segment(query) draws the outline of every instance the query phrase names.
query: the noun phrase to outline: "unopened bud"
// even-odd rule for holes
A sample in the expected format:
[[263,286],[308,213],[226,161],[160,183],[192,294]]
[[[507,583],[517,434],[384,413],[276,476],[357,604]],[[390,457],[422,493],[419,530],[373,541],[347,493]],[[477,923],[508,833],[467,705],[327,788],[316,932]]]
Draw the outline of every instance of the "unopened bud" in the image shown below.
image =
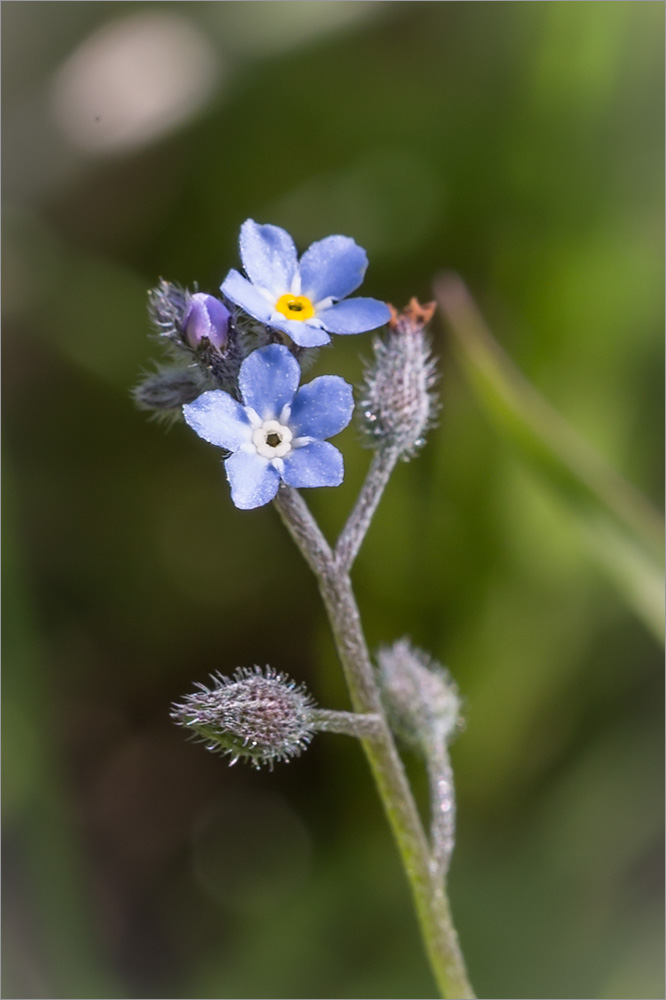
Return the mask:
[[267,763],[271,768],[276,760],[288,760],[299,755],[308,746],[313,734],[312,715],[314,702],[304,687],[268,667],[264,669],[237,668],[232,677],[214,674],[212,689],[197,683],[197,691],[185,697],[183,702],[172,706],[171,717],[176,723],[189,729],[206,744],[207,749],[231,756],[231,764],[243,758],[256,768]]
[[191,403],[209,387],[199,371],[195,369],[165,368],[153,374],[146,376],[133,391],[134,400],[139,408],[158,411],[178,410],[187,403]]
[[446,746],[460,725],[460,701],[456,686],[446,670],[421,651],[412,648],[407,640],[403,639],[378,652],[380,690],[391,728],[406,744],[424,757],[430,786],[430,861],[433,873],[439,879],[446,879],[455,840],[455,803],[453,775]]
[[189,296],[187,306],[182,321],[182,327],[189,345],[195,350],[204,340],[208,340],[211,345],[219,351],[223,350],[226,345],[227,341],[230,312],[220,300],[211,295],[203,293],[196,293]]
[[183,322],[188,306],[189,293],[179,284],[160,279],[159,284],[148,292],[148,310],[150,319],[159,335],[174,341],[182,341]]
[[427,755],[434,746],[445,745],[452,738],[460,724],[460,701],[456,686],[448,672],[425,653],[412,647],[405,638],[390,647],[381,648],[377,655],[381,696],[392,728],[401,739],[413,749]]
[[[178,375],[172,370],[144,380],[134,394],[139,407],[151,409],[169,410],[193,401],[198,395],[209,389],[219,388],[237,396],[237,382],[240,365],[251,349],[244,338],[237,335],[230,312],[224,303],[212,295],[190,291],[175,283],[161,279],[158,285],[148,292],[148,305],[150,320],[168,354],[180,360],[187,358],[188,371]],[[197,384],[198,392],[190,394],[187,388],[188,383]],[[183,390],[182,398],[177,399],[181,386]]]
[[160,279],[159,284],[148,292],[148,310],[151,321],[158,334],[176,347],[191,354],[199,349],[211,347],[217,352],[222,352],[227,347],[230,312],[220,300],[209,294],[197,292],[192,293],[178,284]]
[[408,461],[423,444],[427,430],[432,426],[437,405],[433,389],[436,373],[425,328],[434,311],[434,303],[421,307],[414,297],[408,306],[399,314],[394,309],[388,332],[382,337],[376,337],[373,344],[374,358],[366,367],[362,401],[359,407],[361,424],[369,447],[396,449],[402,458]]
[[231,765],[240,759],[249,761],[256,769],[267,763],[271,769],[276,760],[288,760],[306,749],[316,731],[344,734],[360,739],[374,739],[381,728],[381,720],[378,715],[320,709],[302,684],[298,685],[283,673],[277,673],[268,666],[263,670],[256,665],[253,669],[239,667],[231,678],[218,673],[212,675],[212,688],[197,682],[197,691],[185,697],[184,702],[172,704],[171,717],[177,725],[185,727],[210,750],[231,756]]

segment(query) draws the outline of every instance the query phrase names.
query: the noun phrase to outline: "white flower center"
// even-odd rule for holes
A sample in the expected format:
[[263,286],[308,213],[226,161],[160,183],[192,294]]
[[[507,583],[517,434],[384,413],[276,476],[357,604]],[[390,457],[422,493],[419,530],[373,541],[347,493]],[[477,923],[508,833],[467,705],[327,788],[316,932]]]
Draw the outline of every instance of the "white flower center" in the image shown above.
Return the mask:
[[272,418],[262,422],[260,426],[253,430],[252,441],[258,454],[268,459],[282,458],[292,450],[292,444],[293,434],[289,427]]

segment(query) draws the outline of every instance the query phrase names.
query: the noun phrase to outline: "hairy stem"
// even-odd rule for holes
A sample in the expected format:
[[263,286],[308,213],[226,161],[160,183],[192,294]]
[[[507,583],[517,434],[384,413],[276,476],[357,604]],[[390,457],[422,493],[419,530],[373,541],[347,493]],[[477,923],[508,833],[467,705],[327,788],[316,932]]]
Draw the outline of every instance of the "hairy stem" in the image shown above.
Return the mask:
[[430,790],[431,816],[431,860],[435,876],[444,882],[447,876],[455,839],[455,802],[453,774],[446,745],[443,741],[438,746],[432,747],[426,758]]
[[372,739],[380,732],[381,720],[378,715],[367,713],[363,714],[350,712],[316,709],[310,713],[310,723],[313,729],[319,732],[328,732],[350,736],[361,739]]
[[379,716],[372,736],[361,739],[410,883],[429,959],[443,997],[460,1000],[474,997],[468,979],[451,916],[443,879],[439,877],[407,779],[383,710],[347,569],[332,552],[300,494],[290,487],[281,486],[275,504],[285,524],[317,578],[355,711]]
[[342,570],[349,572],[362,543],[387,483],[399,457],[399,450],[395,448],[381,448],[375,452],[364,483],[355,505],[338,539],[335,550],[338,565]]

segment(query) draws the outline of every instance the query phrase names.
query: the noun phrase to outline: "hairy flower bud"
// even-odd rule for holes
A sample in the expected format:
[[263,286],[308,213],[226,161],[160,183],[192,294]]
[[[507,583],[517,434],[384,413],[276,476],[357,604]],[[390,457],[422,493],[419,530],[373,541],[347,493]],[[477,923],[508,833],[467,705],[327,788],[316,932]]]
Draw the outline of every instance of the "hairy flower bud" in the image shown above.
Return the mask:
[[445,745],[452,737],[459,726],[460,712],[460,701],[456,686],[448,672],[425,653],[412,647],[406,638],[389,647],[380,648],[377,655],[381,696],[392,728],[411,748],[427,755],[434,746]]
[[193,368],[184,369],[183,368],[164,368],[153,374],[147,375],[132,392],[138,408],[159,411],[179,410],[184,405],[192,402],[204,391],[210,387],[200,372]]
[[455,841],[455,801],[453,775],[446,746],[460,725],[460,702],[456,686],[446,670],[421,651],[411,647],[405,638],[391,646],[381,649],[378,654],[380,690],[391,728],[412,749],[424,757],[430,786],[430,862],[433,873],[439,879],[446,879]]
[[222,352],[227,347],[230,316],[230,312],[222,302],[214,296],[196,291],[192,293],[178,284],[160,279],[159,284],[148,292],[148,305],[149,317],[159,336],[183,351],[193,353],[201,349]]
[[212,675],[213,685],[211,689],[197,683],[197,691],[185,697],[183,702],[172,706],[171,718],[179,725],[189,729],[205,743],[208,749],[231,756],[231,764],[243,758],[256,768],[267,763],[271,769],[276,760],[287,760],[298,755],[308,746],[314,732],[313,715],[315,703],[304,687],[268,667],[263,670],[255,665],[254,669],[238,668],[232,676]]
[[427,430],[432,426],[436,407],[436,397],[432,390],[435,380],[435,367],[425,329],[434,312],[435,304],[421,306],[413,297],[410,303],[400,314],[393,309],[388,331],[384,337],[376,337],[373,344],[374,358],[366,367],[362,400],[359,406],[360,418],[368,446],[377,449],[395,449],[404,460],[409,460],[423,444]]
[[175,343],[182,343],[183,337],[183,323],[188,307],[189,295],[188,291],[178,284],[160,279],[159,284],[148,292],[148,310],[150,319],[158,334]]
[[208,340],[212,347],[220,351],[227,345],[230,312],[220,300],[208,294],[202,293],[196,293],[189,296],[185,313],[182,320],[182,327],[188,342],[192,348],[196,349],[204,340]]
[[241,362],[253,348],[247,337],[236,329],[231,312],[221,300],[206,293],[192,292],[175,283],[160,279],[159,284],[148,292],[148,309],[151,322],[158,335],[162,345],[172,357],[181,361],[185,358],[188,365],[188,372],[182,374],[180,384],[185,386],[189,379],[198,383],[200,392],[193,396],[186,392],[179,403],[172,403],[177,394],[179,380],[174,372],[169,372],[167,377],[149,377],[135,392],[135,398],[140,407],[152,409],[169,409],[189,403],[206,390],[220,388],[237,396],[237,382]]
[[253,669],[239,667],[231,678],[218,673],[212,675],[213,688],[197,683],[198,690],[172,705],[171,717],[177,725],[185,727],[210,750],[231,756],[231,765],[240,759],[249,761],[256,769],[267,763],[271,769],[276,760],[287,760],[298,755],[309,745],[314,733],[318,731],[348,735],[359,739],[373,738],[381,721],[378,715],[320,709],[304,687],[268,667],[263,670],[256,665]]

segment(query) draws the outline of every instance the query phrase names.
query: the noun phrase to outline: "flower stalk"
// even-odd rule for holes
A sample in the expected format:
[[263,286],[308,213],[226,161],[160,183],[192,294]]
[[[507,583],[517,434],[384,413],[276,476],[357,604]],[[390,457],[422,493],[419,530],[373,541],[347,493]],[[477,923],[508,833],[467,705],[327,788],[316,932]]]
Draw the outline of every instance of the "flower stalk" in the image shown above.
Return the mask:
[[340,565],[348,572],[351,568],[388,482],[398,460],[409,461],[423,444],[426,432],[433,425],[437,404],[432,390],[436,379],[426,327],[434,312],[433,302],[422,307],[414,297],[407,307],[399,313],[392,307],[389,327],[384,337],[374,337],[372,362],[367,364],[359,409],[359,421],[366,445],[375,452],[357,501],[337,541],[336,554]]
[[399,458],[399,450],[393,446],[376,451],[356,502],[349,517],[338,538],[335,551],[338,564],[344,571],[349,572],[361,546],[385,488]]
[[295,489],[282,485],[274,502],[285,524],[317,579],[355,712],[375,714],[378,719],[372,735],[361,740],[400,853],[411,888],[431,967],[443,997],[464,1000],[474,997],[467,975],[439,865],[433,863],[432,855],[404,769],[388,724],[364,635],[348,571],[332,551],[303,499]]

